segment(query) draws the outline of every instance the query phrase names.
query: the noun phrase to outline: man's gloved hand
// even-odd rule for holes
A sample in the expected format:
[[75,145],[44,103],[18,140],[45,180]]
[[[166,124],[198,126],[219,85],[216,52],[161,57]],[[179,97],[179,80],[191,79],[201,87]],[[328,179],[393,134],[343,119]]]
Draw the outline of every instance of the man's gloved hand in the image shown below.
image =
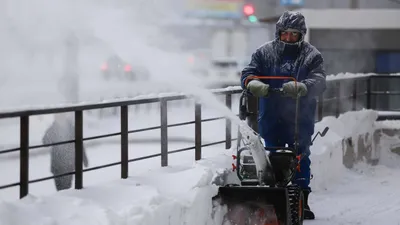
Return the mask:
[[[302,97],[306,95],[308,91],[307,87],[304,83],[298,82],[297,83],[294,81],[289,81],[291,82],[284,83],[282,87],[283,90],[285,94],[293,98],[297,98],[297,97],[299,94],[301,98]],[[296,86],[297,84],[297,88],[296,90]]]
[[268,95],[269,85],[262,82],[258,80],[251,80],[246,86],[253,95],[257,97],[265,97]]

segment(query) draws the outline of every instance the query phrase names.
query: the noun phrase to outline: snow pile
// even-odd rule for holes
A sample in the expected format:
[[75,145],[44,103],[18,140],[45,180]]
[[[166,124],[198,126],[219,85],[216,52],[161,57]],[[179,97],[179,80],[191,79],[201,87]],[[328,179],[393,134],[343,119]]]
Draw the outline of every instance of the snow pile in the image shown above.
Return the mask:
[[0,204],[1,225],[37,224],[46,225],[56,224],[61,225],[88,225],[92,224],[101,225],[140,224],[152,225],[161,224],[213,224],[211,216],[212,208],[210,200],[218,191],[216,186],[210,185],[213,175],[210,165],[204,166],[200,163],[186,168],[162,168],[148,172],[146,176],[132,177],[127,180],[120,180],[104,185],[91,187],[78,191],[72,190],[64,191],[52,196],[39,198],[31,195],[15,203],[4,203]]
[[341,115],[337,118],[333,117],[325,117],[323,120],[316,124],[315,133],[319,131],[321,132],[327,126],[330,128],[325,137],[316,139],[314,144],[311,148],[311,155],[313,179],[311,185],[314,190],[323,190],[329,187],[340,179],[345,169],[343,165],[344,160],[347,160],[345,156],[348,149],[344,144],[343,146],[344,140],[351,138],[354,145],[354,150],[358,150],[358,143],[359,137],[369,133],[368,137],[372,137],[375,130],[375,122],[378,116],[377,111],[367,110],[361,110],[363,111],[348,112]]

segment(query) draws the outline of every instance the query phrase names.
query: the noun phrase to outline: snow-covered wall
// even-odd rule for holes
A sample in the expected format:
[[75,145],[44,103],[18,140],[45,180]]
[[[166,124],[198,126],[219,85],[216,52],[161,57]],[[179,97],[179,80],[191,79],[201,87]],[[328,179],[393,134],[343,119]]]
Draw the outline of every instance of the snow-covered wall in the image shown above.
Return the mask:
[[320,122],[316,124],[316,131],[322,131],[327,125],[330,129],[325,137],[317,139],[311,149],[312,170],[313,178],[311,185],[316,190],[327,189],[334,183],[338,181],[343,174],[344,170],[354,168],[357,164],[362,163],[373,165],[382,164],[387,166],[398,165],[399,162],[392,152],[398,152],[400,144],[400,121],[377,121],[378,115],[378,111],[368,110],[361,110],[363,111],[348,112],[341,115],[337,118],[333,117],[326,117]]
[[[311,185],[316,189],[326,189],[340,178],[346,168],[350,168],[357,162],[362,160],[367,162],[379,160],[379,154],[376,154],[376,148],[372,147],[373,139],[373,135],[376,129],[375,124],[379,114],[375,111],[367,110],[362,111],[348,112],[341,115],[337,118],[333,117],[326,117],[316,125],[316,132],[321,131],[327,126],[330,128],[325,137],[316,139],[313,146],[311,147],[312,155],[311,155],[313,179]],[[365,155],[368,155],[367,160],[363,160]]]

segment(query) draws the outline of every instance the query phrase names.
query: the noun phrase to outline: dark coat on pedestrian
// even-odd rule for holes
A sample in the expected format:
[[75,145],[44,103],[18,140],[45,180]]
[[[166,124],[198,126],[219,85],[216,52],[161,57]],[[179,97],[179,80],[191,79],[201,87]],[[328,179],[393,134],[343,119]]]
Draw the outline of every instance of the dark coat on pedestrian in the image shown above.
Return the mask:
[[[75,143],[73,142],[71,143],[56,145],[50,147],[51,172],[56,175],[60,174],[74,171],[75,167]],[[44,136],[42,140],[44,144],[50,144],[67,141],[73,141],[75,138],[75,133],[74,124],[68,119],[56,119],[52,124],[46,131]],[[88,159],[84,147],[83,152],[83,162],[86,167],[88,164]]]

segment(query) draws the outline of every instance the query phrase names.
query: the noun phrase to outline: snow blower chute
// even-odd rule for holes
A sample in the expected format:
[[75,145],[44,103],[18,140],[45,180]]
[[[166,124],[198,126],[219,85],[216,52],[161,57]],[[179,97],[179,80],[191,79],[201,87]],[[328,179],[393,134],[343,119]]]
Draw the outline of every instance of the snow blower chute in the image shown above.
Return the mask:
[[[291,182],[299,166],[303,156],[298,154],[298,110],[300,97],[296,97],[295,123],[294,140],[293,147],[288,147],[278,146],[265,148],[261,140],[261,136],[247,125],[239,125],[237,153],[233,156],[237,164],[234,167],[241,184],[228,184],[219,188],[219,194],[213,199],[218,201],[222,205],[226,205],[228,209],[224,219],[223,225],[299,225],[303,224],[303,195],[301,189]],[[253,112],[249,112],[248,107],[248,101],[249,93],[245,90],[242,94],[240,100],[240,108],[239,116],[243,123]],[[296,81],[293,77],[261,77],[257,76],[256,79],[279,79],[286,80],[290,79]],[[282,89],[270,89],[271,94],[284,94]],[[322,133],[318,132],[317,134],[324,136],[328,130],[327,126]]]

